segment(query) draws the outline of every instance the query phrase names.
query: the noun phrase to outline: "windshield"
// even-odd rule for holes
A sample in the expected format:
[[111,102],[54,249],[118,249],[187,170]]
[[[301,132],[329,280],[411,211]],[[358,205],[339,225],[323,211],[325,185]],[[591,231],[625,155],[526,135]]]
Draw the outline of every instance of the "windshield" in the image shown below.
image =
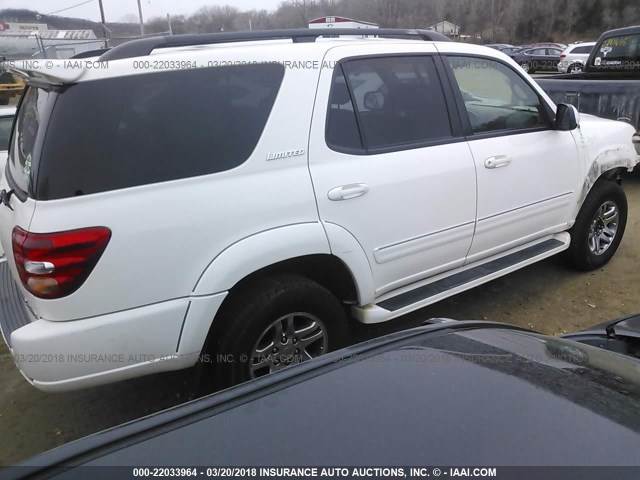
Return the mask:
[[635,35],[617,36],[604,39],[600,45],[596,48],[592,65],[597,69],[634,70],[640,69],[640,33]]
[[36,145],[36,141],[43,119],[46,103],[49,97],[49,91],[39,88],[29,87],[26,91],[18,114],[8,161],[8,170],[16,188],[27,194],[30,185],[32,166]]

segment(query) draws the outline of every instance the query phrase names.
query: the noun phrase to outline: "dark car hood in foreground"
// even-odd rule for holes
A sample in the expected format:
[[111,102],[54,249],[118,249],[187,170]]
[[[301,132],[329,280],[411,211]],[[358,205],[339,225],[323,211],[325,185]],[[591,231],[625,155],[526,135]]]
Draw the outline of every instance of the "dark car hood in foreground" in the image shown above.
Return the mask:
[[103,465],[217,465],[341,465],[553,465],[638,465],[640,448],[640,361],[567,340],[529,333],[519,329],[482,322],[457,322],[428,326],[388,336],[337,352],[297,367],[88,438],[32,459],[30,465],[74,464]]

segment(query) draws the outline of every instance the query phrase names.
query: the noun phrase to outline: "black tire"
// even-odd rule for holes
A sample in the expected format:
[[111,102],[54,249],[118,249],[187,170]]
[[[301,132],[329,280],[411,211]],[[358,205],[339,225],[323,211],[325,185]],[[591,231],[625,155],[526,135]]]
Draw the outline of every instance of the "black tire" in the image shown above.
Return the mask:
[[[347,336],[347,320],[344,307],[331,292],[319,284],[305,277],[289,274],[282,274],[272,277],[257,279],[244,286],[240,292],[233,292],[216,317],[203,354],[204,362],[200,366],[203,371],[200,388],[201,392],[233,386],[251,379],[251,357],[257,342],[274,321],[293,313],[310,314],[317,318],[324,328],[327,343],[326,348],[319,348],[315,351],[320,354],[343,347]],[[280,352],[281,359],[291,361]],[[286,347],[291,348],[294,340]]]
[[[618,248],[623,237],[626,226],[628,209],[626,195],[621,186],[613,181],[599,180],[592,188],[584,202],[577,217],[574,225],[570,231],[571,237],[571,243],[569,248],[565,253],[565,258],[572,267],[585,271],[597,269],[609,262]],[[613,202],[618,210],[617,224],[615,234],[608,247],[602,253],[598,254],[593,251],[589,244],[590,235],[594,221],[597,223],[596,215],[606,202]]]

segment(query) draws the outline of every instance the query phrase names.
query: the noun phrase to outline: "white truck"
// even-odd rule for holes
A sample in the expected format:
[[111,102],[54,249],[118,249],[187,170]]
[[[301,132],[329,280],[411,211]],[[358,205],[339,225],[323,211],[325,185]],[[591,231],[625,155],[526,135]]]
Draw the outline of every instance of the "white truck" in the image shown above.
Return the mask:
[[579,114],[573,106],[554,104],[542,89],[507,56],[491,48],[451,42],[435,32],[378,29],[377,38],[353,39],[359,30],[328,29],[213,34],[151,38],[124,43],[94,60],[15,63],[11,68],[29,81],[20,105],[0,197],[0,239],[8,258],[0,273],[5,298],[0,327],[20,371],[37,389],[62,391],[197,365],[220,386],[261,376],[322,354],[344,343],[351,319],[366,323],[385,322],[561,252],[578,269],[600,268],[614,255],[626,228],[627,204],[620,178],[638,162],[631,125]]

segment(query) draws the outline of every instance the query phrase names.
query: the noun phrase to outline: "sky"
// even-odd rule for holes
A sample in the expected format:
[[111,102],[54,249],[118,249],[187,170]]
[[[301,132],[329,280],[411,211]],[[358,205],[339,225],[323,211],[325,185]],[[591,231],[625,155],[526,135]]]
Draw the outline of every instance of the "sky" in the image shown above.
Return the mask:
[[[241,10],[260,9],[274,10],[282,0],[141,0],[144,19],[161,16],[165,17],[167,13],[174,15],[193,13],[202,6],[225,5],[231,5]],[[0,0],[0,8],[17,8],[33,10],[46,14],[52,13],[82,3],[88,0]],[[115,22],[123,20],[126,16],[137,15],[137,0],[103,0],[106,22]],[[57,13],[55,15],[89,19],[95,21],[100,21],[99,0],[90,0],[89,3]]]

